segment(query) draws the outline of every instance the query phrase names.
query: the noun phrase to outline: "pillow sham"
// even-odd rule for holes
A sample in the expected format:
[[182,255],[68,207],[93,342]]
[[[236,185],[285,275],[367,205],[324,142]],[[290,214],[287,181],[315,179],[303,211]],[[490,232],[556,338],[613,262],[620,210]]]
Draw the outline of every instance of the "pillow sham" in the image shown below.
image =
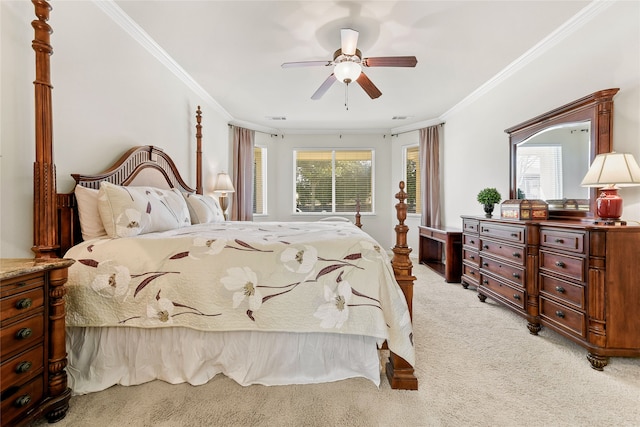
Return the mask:
[[161,189],[152,187],[120,186],[106,182],[101,182],[98,198],[98,208],[106,233],[111,237],[128,237],[151,232],[164,231],[190,225],[191,221],[188,208],[184,199],[179,191],[175,189]]
[[191,219],[192,224],[223,222],[225,221],[224,214],[216,198],[208,196],[190,193],[183,193],[185,199],[187,203]]
[[107,235],[98,208],[98,190],[81,186],[82,185],[76,185],[74,192],[77,204],[81,233],[84,241]]

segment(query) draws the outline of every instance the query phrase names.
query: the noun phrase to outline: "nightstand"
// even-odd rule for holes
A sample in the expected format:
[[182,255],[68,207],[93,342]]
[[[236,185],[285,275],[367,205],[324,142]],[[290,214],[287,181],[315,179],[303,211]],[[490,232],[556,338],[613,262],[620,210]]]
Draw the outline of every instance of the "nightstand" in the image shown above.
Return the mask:
[[65,310],[63,297],[66,292],[67,269],[75,261],[68,259],[0,259],[0,351],[1,355],[0,378],[2,426],[23,425],[43,415],[51,422],[58,421],[66,415],[71,392],[67,385],[65,335]]

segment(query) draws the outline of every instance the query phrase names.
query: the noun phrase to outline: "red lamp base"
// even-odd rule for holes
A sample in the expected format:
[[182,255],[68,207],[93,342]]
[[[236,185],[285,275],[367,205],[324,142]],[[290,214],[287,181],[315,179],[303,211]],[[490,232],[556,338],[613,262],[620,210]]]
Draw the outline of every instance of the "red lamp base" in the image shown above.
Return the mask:
[[603,188],[598,199],[596,201],[596,213],[599,218],[596,222],[608,225],[625,225],[618,219],[622,216],[623,206],[622,199],[618,194],[618,189],[614,188]]

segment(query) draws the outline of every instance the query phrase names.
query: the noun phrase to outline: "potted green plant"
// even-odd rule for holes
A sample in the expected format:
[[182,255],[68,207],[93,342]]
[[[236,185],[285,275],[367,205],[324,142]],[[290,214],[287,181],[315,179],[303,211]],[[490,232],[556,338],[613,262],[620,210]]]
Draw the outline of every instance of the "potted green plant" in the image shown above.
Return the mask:
[[480,191],[477,196],[477,201],[483,205],[486,217],[490,218],[494,209],[494,205],[500,202],[502,198],[500,194],[496,188],[485,188]]

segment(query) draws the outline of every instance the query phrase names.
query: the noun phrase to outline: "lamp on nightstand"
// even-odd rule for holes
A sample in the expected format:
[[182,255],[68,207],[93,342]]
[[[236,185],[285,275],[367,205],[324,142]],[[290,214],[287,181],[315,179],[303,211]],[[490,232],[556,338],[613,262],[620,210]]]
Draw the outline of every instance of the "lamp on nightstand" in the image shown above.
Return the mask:
[[232,193],[236,191],[233,186],[230,178],[228,174],[222,172],[217,175],[216,182],[213,189],[214,193],[219,193],[219,198],[220,206],[224,215],[226,221],[228,218],[226,211],[228,206],[228,202],[227,193]]
[[595,222],[606,225],[626,225],[626,222],[620,220],[623,208],[622,199],[618,194],[618,187],[623,187],[636,186],[640,185],[640,169],[632,154],[611,152],[597,155],[581,183],[585,187],[595,187],[600,188],[600,194],[596,202],[596,211],[598,218]]

